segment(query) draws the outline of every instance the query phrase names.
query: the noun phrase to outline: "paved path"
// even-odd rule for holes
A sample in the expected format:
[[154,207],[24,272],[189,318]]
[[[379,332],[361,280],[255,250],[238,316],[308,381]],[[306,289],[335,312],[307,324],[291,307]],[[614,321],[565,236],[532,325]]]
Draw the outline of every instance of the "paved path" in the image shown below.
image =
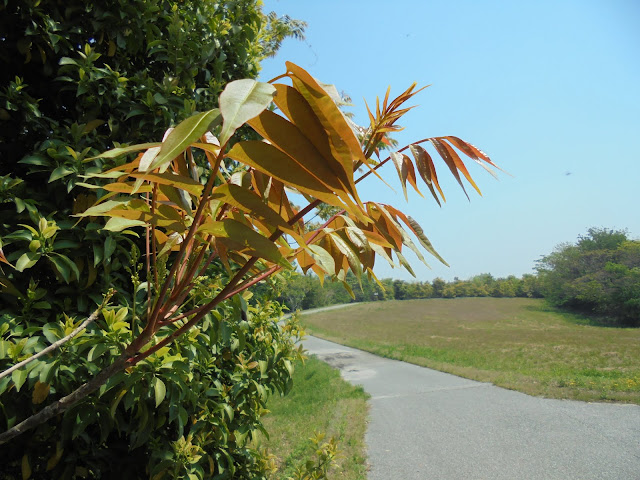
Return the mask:
[[480,479],[495,480],[582,479],[640,480],[640,406],[604,404],[545,399],[535,397],[402,362],[391,360],[309,336],[304,342],[305,349],[340,369],[344,378],[355,384],[361,384],[371,396],[370,421],[366,436],[370,467],[369,480]]

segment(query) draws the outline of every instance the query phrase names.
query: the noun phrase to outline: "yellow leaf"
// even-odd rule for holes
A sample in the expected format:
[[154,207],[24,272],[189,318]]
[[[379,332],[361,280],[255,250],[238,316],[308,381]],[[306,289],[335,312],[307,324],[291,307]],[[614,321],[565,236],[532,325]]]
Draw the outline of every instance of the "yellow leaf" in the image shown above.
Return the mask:
[[50,389],[50,385],[48,384],[37,381],[34,388],[32,395],[32,400],[33,404],[39,404],[43,402],[47,398]]
[[224,219],[226,220],[211,222],[205,222],[197,231],[207,233],[212,235],[231,250],[234,250],[241,254],[247,254],[265,259],[289,269],[292,268],[277,247],[275,243],[257,232],[250,227],[232,219]]
[[272,227],[277,227],[284,232],[293,236],[299,244],[303,241],[296,231],[287,222],[284,218],[262,201],[262,198],[256,194],[240,186],[231,184],[224,184],[217,187],[211,195],[211,199],[222,200],[230,205],[241,209],[250,215],[264,218]]
[[169,172],[163,173],[133,173],[129,175],[135,178],[144,180],[162,185],[167,185],[184,190],[194,195],[199,196],[204,188],[202,184],[189,177],[174,174]]
[[350,201],[347,197],[348,193],[360,204],[353,178],[353,166],[348,174],[332,157],[325,158],[314,145],[297,126],[271,111],[265,111],[249,121],[249,125],[272,144],[293,159],[318,180],[335,192],[346,202]]
[[64,450],[62,447],[62,441],[61,443],[60,441],[56,443],[56,450],[55,454],[50,457],[47,463],[46,471],[49,471],[53,469],[57,465],[61,458]]
[[29,459],[27,455],[25,454],[22,458],[21,471],[22,469],[22,478],[23,480],[27,480],[31,477],[31,473],[32,471],[29,463]]

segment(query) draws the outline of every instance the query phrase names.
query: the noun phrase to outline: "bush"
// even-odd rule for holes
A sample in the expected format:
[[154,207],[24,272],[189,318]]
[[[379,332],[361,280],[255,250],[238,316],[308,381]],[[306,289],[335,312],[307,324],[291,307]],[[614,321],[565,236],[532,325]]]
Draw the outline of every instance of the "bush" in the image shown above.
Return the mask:
[[[0,400],[2,432],[107,370],[143,325],[152,288],[140,250],[145,248],[144,231],[127,228],[106,228],[101,217],[72,218],[96,202],[95,190],[85,190],[84,185],[102,185],[104,180],[87,177],[123,162],[88,158],[121,144],[161,139],[166,129],[197,112],[215,107],[223,87],[232,79],[257,77],[260,59],[275,53],[283,37],[302,35],[303,22],[264,14],[258,1],[195,2],[139,0],[71,1],[6,1],[0,7],[0,248],[0,365],[3,370],[79,329],[79,335],[51,354],[46,355],[0,380]],[[257,428],[267,394],[289,389],[290,363],[299,356],[293,345],[299,333],[295,324],[280,331],[270,319],[280,314],[280,305],[263,300],[250,307],[243,301],[213,311],[197,330],[147,359],[137,369],[118,374],[88,401],[0,447],[5,478],[162,478],[204,478],[214,471],[228,477],[254,477],[264,470],[261,457],[246,446]],[[209,270],[210,280],[200,279],[190,298],[195,301],[227,275],[221,264],[215,261]],[[97,314],[106,293],[111,290],[110,305]]]
[[538,266],[544,296],[553,304],[603,316],[615,325],[640,325],[640,252],[640,242],[628,239],[626,232],[607,229],[590,228],[585,236],[581,236],[576,244],[562,244],[555,251],[541,259]]

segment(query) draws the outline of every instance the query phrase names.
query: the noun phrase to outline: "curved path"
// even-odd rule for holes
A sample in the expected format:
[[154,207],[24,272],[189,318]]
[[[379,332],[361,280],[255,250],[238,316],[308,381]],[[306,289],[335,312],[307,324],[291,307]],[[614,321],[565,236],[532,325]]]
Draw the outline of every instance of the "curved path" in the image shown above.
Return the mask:
[[633,405],[604,404],[539,398],[402,362],[384,358],[313,337],[307,337],[303,343],[308,352],[340,369],[344,378],[352,383],[362,385],[371,396],[371,408],[366,438],[370,468],[368,478],[372,480],[429,479],[447,480],[582,479],[640,480],[640,407]]

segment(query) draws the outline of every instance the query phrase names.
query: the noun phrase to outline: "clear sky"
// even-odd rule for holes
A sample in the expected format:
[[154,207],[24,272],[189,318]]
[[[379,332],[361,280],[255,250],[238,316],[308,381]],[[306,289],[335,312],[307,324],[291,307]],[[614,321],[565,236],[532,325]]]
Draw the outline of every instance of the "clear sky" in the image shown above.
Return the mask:
[[[394,183],[395,193],[373,178],[362,188],[361,199],[392,204],[416,219],[441,255],[452,265],[448,268],[429,258],[431,270],[412,260],[418,280],[465,278],[481,273],[505,276],[532,272],[536,260],[562,242],[573,242],[591,226],[629,230],[632,239],[640,236],[640,0],[523,1],[346,1],[266,0],[264,9],[307,21],[306,42],[287,40],[277,56],[264,62],[261,77],[265,81],[285,71],[285,60],[298,64],[323,82],[332,83],[352,97],[357,124],[367,124],[364,98],[371,105],[391,84],[393,93],[399,93],[413,82],[431,86],[415,97],[418,107],[402,119],[406,130],[395,136],[401,146],[429,136],[455,135],[478,146],[513,177],[501,174],[498,182],[471,161],[469,170],[483,192],[483,198],[469,190],[469,203],[442,161],[439,172],[448,201],[440,209],[433,199],[410,195],[407,205],[398,182]],[[374,270],[379,277],[412,278],[404,269],[392,269],[380,258]],[[395,169],[391,164],[382,173],[385,178],[397,180]]]

